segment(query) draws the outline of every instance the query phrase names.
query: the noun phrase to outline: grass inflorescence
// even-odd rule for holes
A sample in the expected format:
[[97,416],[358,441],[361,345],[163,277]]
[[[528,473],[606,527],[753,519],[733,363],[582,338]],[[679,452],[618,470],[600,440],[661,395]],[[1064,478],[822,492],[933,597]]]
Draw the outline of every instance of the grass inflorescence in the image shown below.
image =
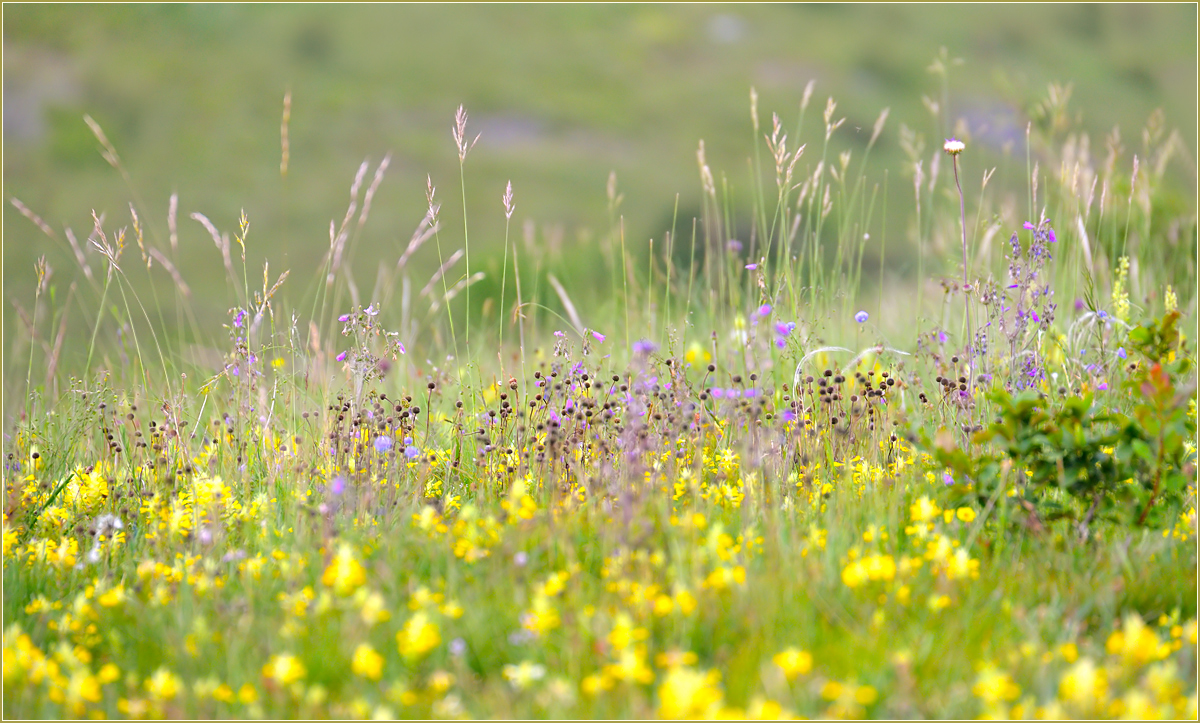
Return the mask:
[[[432,178],[427,183],[428,210],[394,267],[381,269],[369,298],[348,270],[387,158],[363,196],[364,162],[313,287],[293,305],[289,275],[247,269],[250,221],[243,212],[233,239],[197,212],[222,258],[231,300],[217,342],[171,341],[158,294],[146,305],[128,279],[127,237],[164,267],[175,250],[177,198],[169,209],[170,251],[146,237],[133,205],[132,235],[98,216],[89,243],[104,259],[102,283],[78,254],[97,304],[83,368],[58,368],[59,345],[44,336],[64,321],[41,263],[33,313],[25,314],[24,383],[10,378],[4,466],[4,712],[17,717],[1030,717],[1196,717],[1195,349],[1184,330],[1195,318],[1195,208],[1168,218],[1156,195],[1175,144],[1157,127],[1127,175],[1117,143],[1097,168],[1076,135],[1050,154],[1062,172],[1031,173],[1027,210],[990,195],[985,171],[973,226],[958,173],[971,152],[969,129],[955,129],[954,192],[917,134],[901,129],[915,189],[913,238],[921,270],[941,253],[947,276],[917,279],[918,294],[881,286],[872,306],[860,281],[880,189],[837,145],[837,102],[827,100],[818,160],[800,141],[811,84],[790,140],[778,115],[766,133],[752,92],[752,124],[774,166],[775,191],[755,173],[748,237],[735,238],[736,197],[698,149],[704,208],[653,248],[644,268],[625,246],[615,174],[609,181],[611,303],[599,310],[575,303],[545,253],[505,238],[494,329],[454,305],[481,277],[450,238],[441,238]],[[440,268],[418,291],[407,275],[407,260],[433,238]],[[179,328],[200,329],[179,270],[171,265]],[[466,112],[454,124],[465,213]],[[515,206],[511,183],[500,197],[507,227]],[[885,131],[886,109],[875,124],[867,151]],[[915,319],[901,331],[883,316]]]

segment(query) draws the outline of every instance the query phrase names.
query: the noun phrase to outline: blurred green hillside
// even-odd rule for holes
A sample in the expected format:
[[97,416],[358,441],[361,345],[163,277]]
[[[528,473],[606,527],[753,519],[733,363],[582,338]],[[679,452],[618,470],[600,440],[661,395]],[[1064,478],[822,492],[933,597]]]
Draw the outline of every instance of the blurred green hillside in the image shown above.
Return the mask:
[[[1131,154],[1140,148],[1140,130],[1157,107],[1186,140],[1188,164],[1196,161],[1196,5],[535,5],[30,5],[4,6],[4,215],[5,351],[13,345],[13,300],[32,306],[35,260],[45,253],[61,295],[80,271],[62,233],[69,226],[82,243],[92,229],[91,211],[104,215],[106,231],[130,224],[129,202],[135,202],[151,244],[166,249],[168,198],[179,193],[179,261],[202,316],[220,313],[229,305],[221,260],[204,228],[187,217],[199,211],[232,235],[241,208],[249,215],[248,263],[252,280],[269,258],[273,275],[290,267],[289,295],[302,299],[328,246],[328,224],[343,217],[358,164],[393,157],[353,254],[358,283],[368,297],[380,259],[392,265],[426,210],[425,185],[429,174],[442,204],[442,242],[448,253],[462,244],[462,201],[451,124],[460,102],[469,114],[468,135],[482,134],[466,161],[465,178],[473,270],[498,269],[505,222],[500,196],[510,178],[516,194],[511,236],[519,242],[530,224],[538,247],[557,246],[549,260],[583,297],[610,228],[606,183],[612,170],[617,174],[627,245],[637,254],[670,227],[678,193],[680,237],[686,239],[701,202],[695,148],[705,139],[709,163],[741,205],[750,202],[748,160],[753,150],[748,91],[755,86],[765,132],[775,110],[793,136],[805,84],[817,81],[800,140],[810,145],[800,168],[815,165],[823,138],[821,114],[830,95],[847,121],[832,140],[830,158],[847,149],[860,159],[882,108],[891,112],[865,173],[871,183],[888,183],[889,269],[902,276],[916,271],[901,252],[911,212],[911,168],[898,140],[901,123],[924,136],[926,164],[962,118],[974,142],[963,164],[974,188],[985,167],[1002,167],[993,183],[1019,194],[1026,188],[1024,130],[1050,82],[1073,83],[1070,108],[1092,139],[1093,156],[1103,156],[1103,139],[1117,124]],[[921,98],[943,99],[941,79],[927,70],[942,46],[963,64],[951,67],[946,92],[950,111],[935,119]],[[103,160],[83,114],[95,117],[118,151],[133,188]],[[280,175],[280,125],[284,93],[291,90],[290,172]],[[438,263],[431,243],[412,262],[413,284],[420,288]],[[16,196],[55,228],[51,241],[7,202]],[[126,253],[127,271],[138,265],[134,244]]]

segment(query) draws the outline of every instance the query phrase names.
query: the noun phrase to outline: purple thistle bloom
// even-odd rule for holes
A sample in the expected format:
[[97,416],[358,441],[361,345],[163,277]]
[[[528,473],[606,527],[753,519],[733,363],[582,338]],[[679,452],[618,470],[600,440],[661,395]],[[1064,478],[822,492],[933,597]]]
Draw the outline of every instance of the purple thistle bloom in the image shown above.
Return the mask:
[[725,397],[725,390],[719,387],[711,389],[710,393],[713,398],[719,399]]
[[796,415],[793,411],[789,410],[785,410],[782,415],[783,420],[786,422],[793,422],[797,419]]
[[330,481],[329,488],[330,493],[335,496],[339,496],[344,493],[346,480],[345,478],[339,475],[335,477]]
[[404,453],[407,458],[412,459],[416,459],[420,455],[420,451],[417,447],[410,444],[406,448]]
[[861,324],[866,322],[869,317],[868,313],[864,310],[860,310],[860,311],[856,313],[854,317],[855,321]]
[[770,314],[772,310],[771,304],[764,304],[760,306],[756,313],[759,318],[764,318]]
[[374,441],[374,447],[377,453],[383,454],[392,449],[394,441],[390,436],[384,435],[379,435]]

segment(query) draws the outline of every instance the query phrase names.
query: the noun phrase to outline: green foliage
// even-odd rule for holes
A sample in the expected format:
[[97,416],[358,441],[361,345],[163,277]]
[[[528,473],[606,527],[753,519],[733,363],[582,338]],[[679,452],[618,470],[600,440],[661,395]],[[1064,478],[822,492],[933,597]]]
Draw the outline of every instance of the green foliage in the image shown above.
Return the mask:
[[[1195,390],[1179,388],[1191,368],[1176,327],[1180,314],[1171,310],[1160,321],[1134,328],[1128,337],[1135,350],[1145,357],[1146,363],[1133,365],[1134,372],[1123,384],[1133,402],[1127,413],[1103,403],[1092,393],[1055,400],[1033,389],[1014,395],[999,387],[987,394],[996,414],[994,421],[974,435],[971,442],[984,448],[959,448],[944,434],[932,445],[926,436],[925,447],[933,452],[937,461],[962,479],[973,482],[972,492],[982,503],[1000,499],[1009,484],[1018,485],[1022,505],[1046,518],[1078,517],[1083,530],[1097,516],[1123,524],[1160,525],[1178,512],[1188,481],[1194,473],[1194,449],[1187,444],[1195,437],[1195,417],[1189,414],[1187,400]],[[1073,499],[1078,505],[1063,504]]]

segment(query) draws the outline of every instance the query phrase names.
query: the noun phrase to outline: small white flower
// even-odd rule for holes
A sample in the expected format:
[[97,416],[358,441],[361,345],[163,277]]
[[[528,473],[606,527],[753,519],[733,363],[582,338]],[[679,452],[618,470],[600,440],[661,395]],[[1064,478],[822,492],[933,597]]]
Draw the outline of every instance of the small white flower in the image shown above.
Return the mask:
[[955,138],[951,138],[946,140],[943,147],[944,151],[952,155],[956,155],[962,152],[965,148],[965,144]]

